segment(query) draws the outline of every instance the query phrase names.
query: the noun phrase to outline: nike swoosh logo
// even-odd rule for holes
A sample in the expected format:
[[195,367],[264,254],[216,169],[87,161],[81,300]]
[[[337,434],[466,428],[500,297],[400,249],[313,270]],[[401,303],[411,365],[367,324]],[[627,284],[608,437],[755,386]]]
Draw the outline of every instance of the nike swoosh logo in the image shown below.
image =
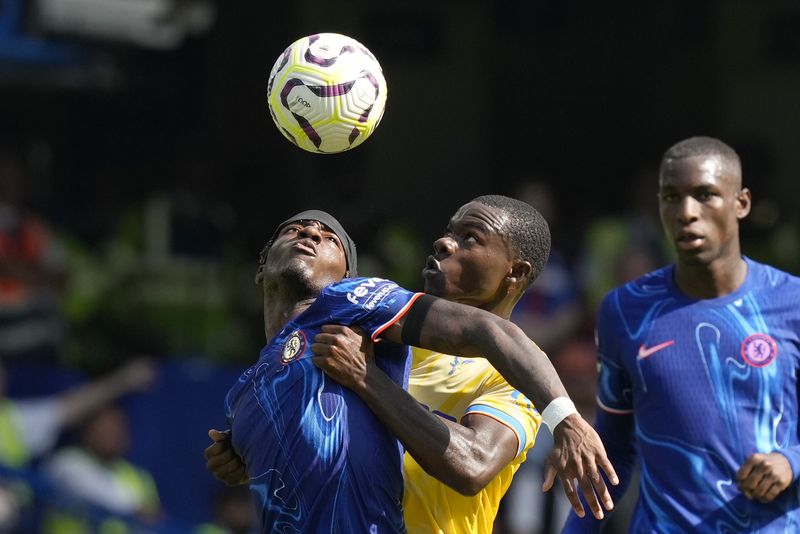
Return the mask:
[[648,357],[659,351],[668,347],[674,344],[675,340],[670,340],[653,346],[646,349],[645,344],[641,345],[638,352],[638,359],[643,359]]

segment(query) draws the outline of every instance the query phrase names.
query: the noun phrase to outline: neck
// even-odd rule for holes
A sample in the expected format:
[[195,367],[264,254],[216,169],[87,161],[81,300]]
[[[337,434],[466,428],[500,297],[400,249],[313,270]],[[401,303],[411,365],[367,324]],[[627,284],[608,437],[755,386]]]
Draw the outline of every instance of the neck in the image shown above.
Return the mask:
[[265,282],[263,287],[264,297],[263,307],[264,311],[264,324],[266,339],[270,340],[291,320],[307,309],[316,299],[317,295],[309,295],[307,291],[300,292],[286,284],[272,284]]
[[683,293],[693,298],[708,299],[724,296],[734,292],[743,284],[747,276],[747,264],[741,256],[728,259],[719,259],[707,265],[695,265],[677,262],[675,272],[675,283]]
[[513,288],[509,286],[505,295],[498,300],[481,307],[481,308],[498,316],[506,320],[510,319],[512,313],[515,306],[521,297],[524,291],[517,291]]

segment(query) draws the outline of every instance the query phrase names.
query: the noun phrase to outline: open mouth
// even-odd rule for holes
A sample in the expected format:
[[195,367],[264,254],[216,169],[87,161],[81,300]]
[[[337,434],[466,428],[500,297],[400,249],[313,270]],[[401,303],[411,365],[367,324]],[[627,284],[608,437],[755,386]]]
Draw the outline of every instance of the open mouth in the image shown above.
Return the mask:
[[676,241],[679,247],[685,250],[690,250],[698,248],[702,245],[705,239],[701,234],[689,231],[681,231],[676,237]]
[[313,243],[306,240],[302,240],[304,241],[299,241],[292,246],[292,250],[295,250],[301,253],[312,256],[316,256],[316,249],[313,244]]
[[423,276],[436,274],[440,272],[440,266],[439,261],[434,258],[433,256],[429,256],[427,260],[425,268],[423,270]]

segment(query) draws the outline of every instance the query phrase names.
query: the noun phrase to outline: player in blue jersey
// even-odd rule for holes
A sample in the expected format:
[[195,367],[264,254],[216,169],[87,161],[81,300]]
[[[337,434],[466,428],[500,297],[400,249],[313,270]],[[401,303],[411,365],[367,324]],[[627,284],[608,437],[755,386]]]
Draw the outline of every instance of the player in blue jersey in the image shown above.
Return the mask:
[[[622,494],[637,456],[641,462],[639,497],[629,530],[635,533],[800,533],[800,505],[797,480],[800,475],[800,441],[798,437],[798,369],[800,362],[800,279],[741,255],[738,224],[751,210],[751,193],[743,188],[740,161],[734,150],[717,139],[697,137],[679,142],[664,153],[659,174],[659,211],[664,228],[677,253],[677,262],[611,291],[600,306],[597,329],[600,364],[597,428],[622,481],[614,493]],[[601,522],[571,514],[564,532],[598,532]]]
[[[257,279],[264,292],[265,334],[269,340],[258,360],[231,389],[226,400],[233,450],[247,466],[247,478],[260,506],[262,530],[282,532],[403,532],[401,450],[395,438],[377,420],[364,403],[354,394],[330,380],[313,365],[309,345],[324,324],[333,323],[358,326],[379,342],[376,352],[377,364],[398,384],[407,378],[408,344],[464,355],[483,354],[524,393],[544,407],[567,396],[546,356],[514,325],[484,311],[402,289],[392,282],[375,278],[342,278],[356,273],[355,247],[337,220],[322,211],[300,213],[281,224],[262,253]],[[598,467],[613,474],[597,435],[578,417],[567,417],[556,440],[562,448],[561,470],[586,485],[601,484]],[[224,450],[228,437],[211,432],[212,439],[219,440],[206,450],[209,469],[227,482]],[[232,463],[231,478],[241,477]],[[608,495],[604,485],[596,488],[601,495]]]

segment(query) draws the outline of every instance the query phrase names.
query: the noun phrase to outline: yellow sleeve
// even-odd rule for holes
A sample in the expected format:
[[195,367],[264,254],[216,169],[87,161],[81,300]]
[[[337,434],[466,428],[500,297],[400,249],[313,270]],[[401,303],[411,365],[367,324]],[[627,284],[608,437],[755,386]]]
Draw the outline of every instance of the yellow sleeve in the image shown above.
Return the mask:
[[494,371],[482,385],[480,395],[467,407],[464,416],[471,414],[479,414],[491,417],[509,428],[516,434],[518,441],[517,456],[532,446],[541,423],[541,417],[539,413],[525,396],[508,384],[498,372]]

